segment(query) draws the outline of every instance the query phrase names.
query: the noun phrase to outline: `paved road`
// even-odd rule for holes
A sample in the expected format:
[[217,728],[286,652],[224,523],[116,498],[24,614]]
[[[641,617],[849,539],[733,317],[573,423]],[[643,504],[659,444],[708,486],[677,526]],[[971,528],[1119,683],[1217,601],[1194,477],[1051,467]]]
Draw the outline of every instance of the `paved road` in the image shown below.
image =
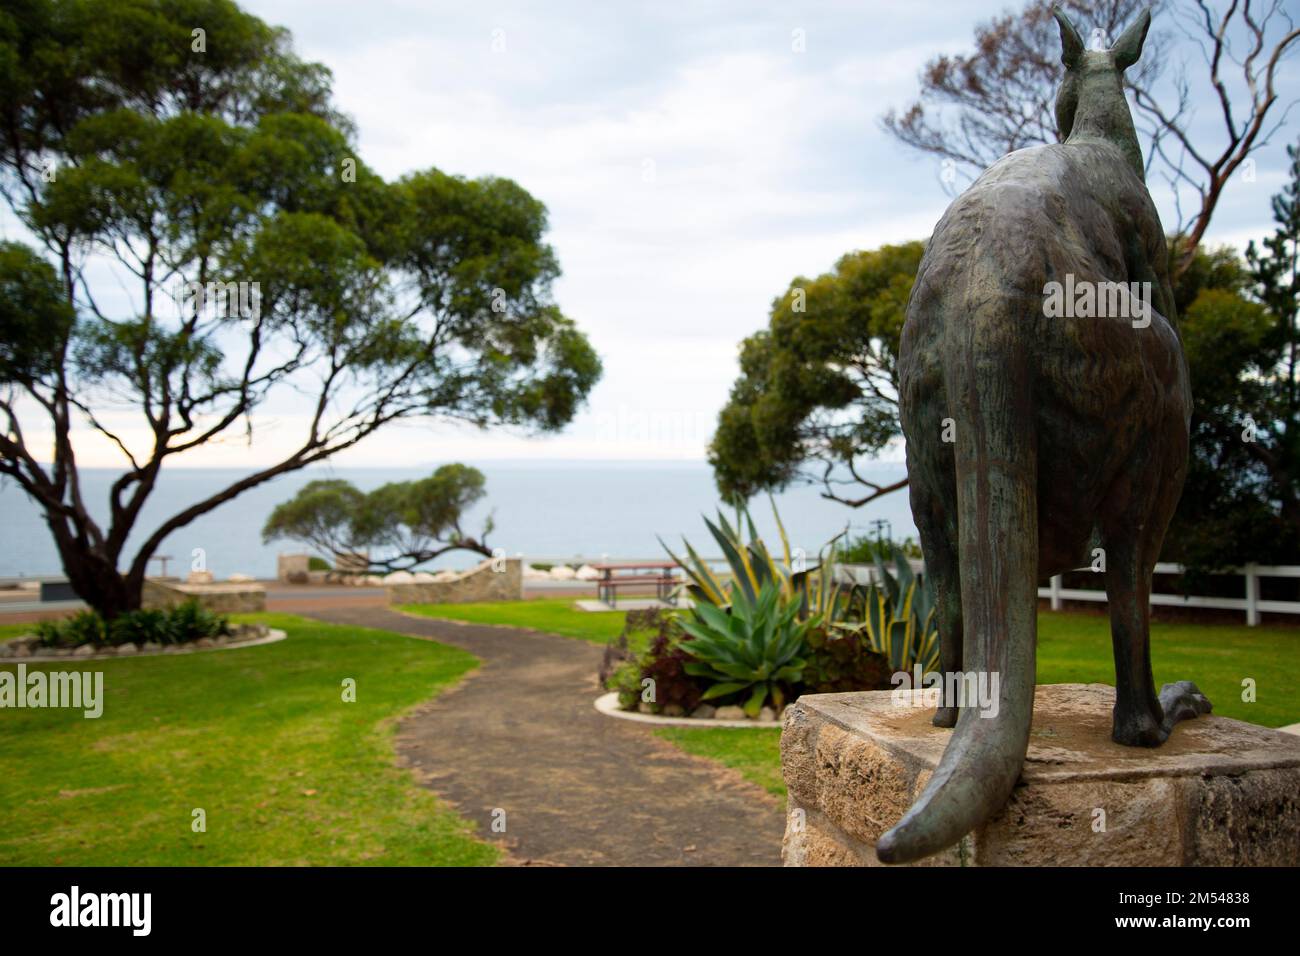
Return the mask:
[[[523,630],[416,618],[373,607],[316,607],[305,613],[330,622],[378,627],[468,649],[484,663],[456,688],[445,692],[401,721],[397,741],[399,757],[428,786],[476,824],[485,838],[502,843],[513,863],[565,865],[779,865],[784,816],[780,802],[733,771],[686,754],[656,737],[648,727],[599,715],[591,705],[598,692],[595,674],[602,651],[589,643]],[[492,832],[496,810],[505,810],[505,833]]]

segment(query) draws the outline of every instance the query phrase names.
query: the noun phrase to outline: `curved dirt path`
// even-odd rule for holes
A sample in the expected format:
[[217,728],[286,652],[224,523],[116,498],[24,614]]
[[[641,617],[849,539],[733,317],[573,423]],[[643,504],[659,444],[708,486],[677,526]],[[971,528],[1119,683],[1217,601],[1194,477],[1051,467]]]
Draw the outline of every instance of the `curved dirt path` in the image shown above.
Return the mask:
[[[778,865],[785,818],[780,801],[728,768],[688,755],[655,736],[648,727],[599,715],[592,704],[599,691],[595,675],[603,650],[594,644],[531,631],[420,618],[377,608],[335,607],[303,612],[329,622],[386,629],[463,648],[481,659],[482,665],[457,686],[414,711],[400,722],[396,741],[400,761],[414,770],[418,779],[478,825],[481,836],[502,846],[512,863],[540,865]],[[493,832],[497,811],[504,811],[505,833]]]

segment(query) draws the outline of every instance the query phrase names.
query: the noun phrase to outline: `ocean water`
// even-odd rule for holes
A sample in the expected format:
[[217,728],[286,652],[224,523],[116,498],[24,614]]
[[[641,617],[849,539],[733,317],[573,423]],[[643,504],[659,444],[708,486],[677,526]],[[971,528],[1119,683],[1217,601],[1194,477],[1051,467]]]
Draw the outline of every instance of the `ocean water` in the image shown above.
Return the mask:
[[[497,528],[488,538],[489,545],[535,560],[665,557],[656,534],[676,550],[685,534],[700,554],[715,557],[719,553],[700,517],[714,514],[719,504],[710,469],[702,462],[567,461],[517,462],[473,462],[486,476],[487,499],[470,512],[462,528],[475,535],[490,512]],[[169,536],[156,554],[169,555],[168,573],[188,572],[195,549],[202,549],[207,568],[220,579],[234,572],[273,578],[278,552],[304,552],[307,547],[291,541],[262,542],[261,529],[272,509],[314,478],[338,476],[367,491],[387,482],[425,477],[432,469],[325,467],[302,470],[249,491]],[[851,535],[872,533],[870,522],[885,518],[895,539],[916,536],[905,489],[856,510],[821,497],[817,487],[799,487],[775,497],[792,545],[814,556],[828,539],[849,527]],[[61,566],[42,513],[11,480],[0,482],[0,577],[61,574]],[[165,468],[128,544],[128,555],[167,516],[222,488],[244,473],[230,469]],[[100,519],[107,515],[107,491],[119,471],[88,468],[82,472],[83,494],[93,515]],[[773,545],[777,539],[769,503],[762,497],[751,506],[758,530]],[[897,480],[905,471],[903,464],[881,462],[866,469],[872,480]],[[468,552],[451,553],[429,567],[467,567],[479,560]]]

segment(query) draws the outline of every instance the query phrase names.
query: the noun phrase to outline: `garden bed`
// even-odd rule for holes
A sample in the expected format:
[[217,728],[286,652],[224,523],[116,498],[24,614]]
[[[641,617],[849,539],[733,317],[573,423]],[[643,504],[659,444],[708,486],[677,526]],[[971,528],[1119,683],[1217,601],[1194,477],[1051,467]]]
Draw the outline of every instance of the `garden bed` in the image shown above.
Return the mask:
[[746,718],[738,706],[716,708],[708,707],[708,715],[699,713],[702,708],[698,708],[690,714],[670,715],[659,713],[623,709],[620,705],[618,692],[612,691],[596,699],[594,706],[601,714],[627,720],[663,726],[729,728],[756,728],[771,729],[780,727],[780,717],[767,708],[756,718]]
[[157,642],[125,643],[116,646],[83,644],[73,647],[48,647],[41,644],[38,635],[24,635],[0,644],[0,660],[33,663],[69,660],[85,661],[125,657],[185,654],[208,650],[232,649],[273,643],[286,639],[286,631],[271,629],[261,624],[240,624],[231,626],[229,633],[178,644],[162,644]]

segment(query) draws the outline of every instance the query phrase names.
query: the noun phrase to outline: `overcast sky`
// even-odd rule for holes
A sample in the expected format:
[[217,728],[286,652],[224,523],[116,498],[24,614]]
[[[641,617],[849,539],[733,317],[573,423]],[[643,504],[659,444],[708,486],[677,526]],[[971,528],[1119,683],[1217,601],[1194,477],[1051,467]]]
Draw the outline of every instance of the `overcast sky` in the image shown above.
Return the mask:
[[[408,425],[380,433],[336,460],[341,464],[416,465],[458,459],[519,458],[702,459],[716,415],[735,376],[738,341],[764,325],[770,303],[796,274],[820,274],[846,251],[927,236],[948,203],[936,161],[908,151],[880,130],[880,114],[913,98],[919,69],[935,53],[967,51],[974,24],[1002,10],[1005,4],[950,0],[915,2],[697,3],[498,3],[287,0],[243,0],[246,9],[293,32],[298,53],[332,68],[337,103],[358,122],[360,156],[386,178],[433,166],[454,174],[509,176],[546,204],[563,276],[554,287],[557,303],[587,331],[606,368],[587,408],[563,434],[543,440]],[[1295,138],[1295,124],[1259,160],[1255,182],[1230,185],[1209,239],[1241,244],[1268,231],[1268,199],[1284,180],[1282,144]],[[185,464],[246,466],[275,456],[274,437],[248,448],[240,441],[185,455]],[[108,449],[86,442],[84,464],[117,464]],[[294,434],[292,412],[280,415],[267,436]],[[1167,194],[1151,184],[1167,224],[1172,218]]]

